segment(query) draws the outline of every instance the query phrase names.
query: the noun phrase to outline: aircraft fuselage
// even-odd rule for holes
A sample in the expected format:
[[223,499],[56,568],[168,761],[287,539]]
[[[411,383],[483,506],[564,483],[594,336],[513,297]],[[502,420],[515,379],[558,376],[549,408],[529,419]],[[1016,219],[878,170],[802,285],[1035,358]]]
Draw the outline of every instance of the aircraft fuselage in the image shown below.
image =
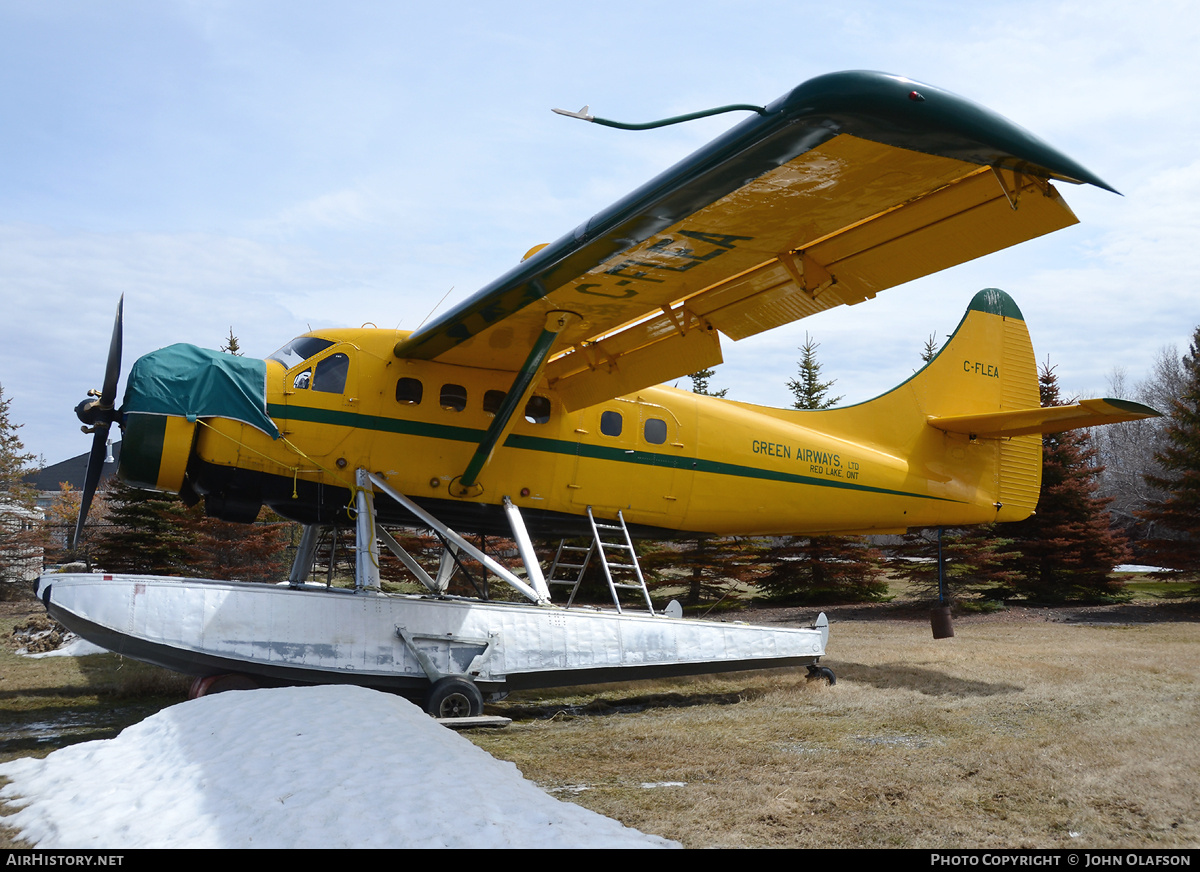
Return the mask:
[[[588,505],[601,517],[622,512],[630,526],[646,534],[697,533],[733,535],[902,530],[911,526],[992,522],[1026,514],[1033,506],[998,506],[1002,443],[931,429],[922,397],[938,372],[955,380],[951,391],[992,388],[1002,361],[979,346],[961,361],[945,359],[939,370],[868,403],[827,411],[780,410],[714,398],[660,386],[569,412],[546,384],[536,387],[467,495],[455,486],[487,430],[513,376],[504,372],[394,357],[397,331],[365,329],[313,332],[322,350],[301,360],[267,360],[266,409],[281,433],[277,440],[251,425],[220,417],[172,424],[179,432],[162,436],[163,463],[179,480],[141,483],[205,497],[210,513],[234,519],[253,518],[262,503],[302,523],[345,521],[355,468],[366,468],[462,530],[503,533],[506,527],[498,506],[505,495],[520,507],[534,533],[556,534],[577,531]],[[402,523],[407,517],[380,503],[383,519]],[[1040,453],[1039,439],[1022,437],[1025,452]]]

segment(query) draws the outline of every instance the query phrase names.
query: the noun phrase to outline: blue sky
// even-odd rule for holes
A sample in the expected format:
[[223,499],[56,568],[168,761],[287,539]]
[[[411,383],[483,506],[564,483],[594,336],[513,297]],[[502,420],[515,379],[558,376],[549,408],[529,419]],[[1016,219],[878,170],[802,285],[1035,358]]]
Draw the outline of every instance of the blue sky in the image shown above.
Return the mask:
[[1081,225],[893,290],[862,306],[832,311],[741,343],[729,343],[713,384],[741,400],[784,406],[805,331],[817,339],[825,374],[849,402],[873,397],[912,373],[926,336],[953,330],[975,290],[993,286],[1010,291],[1025,313],[1040,360],[1049,356],[1066,391],[1102,394],[1114,365],[1140,379],[1164,344],[1185,348],[1200,317],[1194,262],[1200,239],[1200,115],[1196,95],[1200,6],[1186,2],[1000,2],[981,8],[953,2],[694,2],[685,6],[362,2],[0,2],[0,294],[6,307],[0,345],[0,379],[27,448],[52,463],[88,449],[71,410],[90,387],[99,386],[117,297],[126,294],[125,369],[139,355],[175,341],[217,347],[232,328],[248,355],[264,356],[298,333],[326,326],[416,327],[447,292],[446,308],[510,268],[530,246],[557,237],[735,123],[732,115],[646,133],[615,131],[552,115],[555,105],[637,122],[733,102],[766,103],[808,78],[839,69],[878,68],[961,93],[1013,119],[1087,166],[1124,194],[1060,185]]

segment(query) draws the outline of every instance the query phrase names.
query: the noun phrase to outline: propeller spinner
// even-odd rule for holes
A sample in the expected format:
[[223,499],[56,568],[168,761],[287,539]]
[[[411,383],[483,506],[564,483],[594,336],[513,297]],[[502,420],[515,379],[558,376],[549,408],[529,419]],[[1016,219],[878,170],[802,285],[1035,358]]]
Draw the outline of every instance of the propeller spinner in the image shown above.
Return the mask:
[[110,427],[118,414],[115,403],[121,363],[123,320],[123,294],[118,305],[110,346],[102,390],[98,393],[94,390],[89,391],[90,398],[79,403],[75,409],[76,415],[84,425],[83,432],[94,434],[92,447],[90,452],[79,514],[73,540],[73,548],[78,548],[88,512],[100,479],[107,451],[107,440]]

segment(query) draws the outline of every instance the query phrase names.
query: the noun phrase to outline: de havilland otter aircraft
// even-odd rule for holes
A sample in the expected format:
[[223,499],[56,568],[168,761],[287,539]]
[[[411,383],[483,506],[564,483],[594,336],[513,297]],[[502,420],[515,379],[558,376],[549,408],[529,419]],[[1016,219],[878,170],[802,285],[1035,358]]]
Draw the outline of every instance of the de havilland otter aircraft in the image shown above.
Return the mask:
[[[989,288],[974,295],[957,330],[933,360],[894,390],[866,403],[824,411],[773,409],[667,388],[662,383],[721,363],[721,336],[735,341],[836,306],[858,304],[884,290],[1077,222],[1052,182],[1110,187],[1082,166],[998,115],[941,89],[876,72],[843,72],[808,80],[756,114],[550,245],[534,248],[519,265],[416,332],[367,328],[312,331],[259,361],[177,344],[142,357],[132,368],[122,406],[115,404],[120,355],[120,307],[103,389],[77,409],[96,434],[79,528],[96,485],[107,432],[114,421],[124,433],[119,475],[133,485],[177,494],[225,520],[253,521],[263,505],[307,526],[288,584],[269,586],[224,581],[96,574],[43,575],[38,590],[50,613],[73,630],[115,651],[223,683],[352,682],[423,697],[434,714],[478,714],[484,694],[516,688],[781,665],[804,665],[819,676],[829,630],[823,614],[810,629],[782,629],[680,619],[677,607],[656,614],[632,554],[631,536],[863,533],[1020,520],[1035,510],[1041,484],[1041,433],[1154,416],[1148,407],[1111,399],[1040,409],[1034,354],[1021,312],[1007,293]],[[530,537],[585,534],[610,583],[615,610],[552,605],[550,587],[564,579],[576,587],[584,559],[561,547],[548,572],[542,571]],[[358,571],[353,592],[307,581],[321,527],[357,524]],[[527,602],[483,601],[446,595],[448,575],[468,555],[511,585]],[[383,524],[431,527],[445,543],[442,571],[431,577],[388,534]],[[378,583],[378,541],[393,550],[428,590],[421,596],[383,594]],[[465,540],[460,531],[513,536],[527,571],[517,576]],[[635,588],[645,608],[633,613],[616,596],[621,587]]]

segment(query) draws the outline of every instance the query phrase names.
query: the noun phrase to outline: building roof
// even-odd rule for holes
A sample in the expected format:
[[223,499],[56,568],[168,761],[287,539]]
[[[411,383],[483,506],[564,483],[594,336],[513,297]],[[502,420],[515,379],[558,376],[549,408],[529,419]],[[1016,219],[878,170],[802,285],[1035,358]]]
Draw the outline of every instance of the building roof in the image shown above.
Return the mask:
[[[40,492],[50,492],[59,491],[63,482],[69,483],[73,489],[81,490],[84,485],[90,451],[46,467],[39,471],[25,477],[24,481]],[[115,475],[120,457],[121,442],[117,441],[111,444],[113,462],[105,464],[100,480],[101,485]]]

